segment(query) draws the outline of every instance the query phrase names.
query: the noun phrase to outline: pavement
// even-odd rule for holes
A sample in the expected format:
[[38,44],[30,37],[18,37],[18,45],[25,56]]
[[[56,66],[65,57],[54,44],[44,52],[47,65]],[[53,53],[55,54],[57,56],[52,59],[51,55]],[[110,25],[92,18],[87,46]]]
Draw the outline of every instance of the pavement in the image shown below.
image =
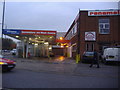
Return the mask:
[[36,57],[32,58],[26,59],[14,57],[9,57],[9,59],[16,61],[16,65],[15,69],[21,69],[33,71],[40,72],[54,73],[59,74],[63,74],[76,75],[96,77],[111,78],[118,78],[119,74],[118,75],[119,66],[109,65],[105,65],[101,63],[100,64],[100,68],[96,68],[96,67],[94,64],[92,68],[89,67],[90,64],[84,64],[80,62],[81,63],[76,64],[75,60],[70,58],[66,58],[62,56],[58,56],[60,57],[46,58],[34,58]]

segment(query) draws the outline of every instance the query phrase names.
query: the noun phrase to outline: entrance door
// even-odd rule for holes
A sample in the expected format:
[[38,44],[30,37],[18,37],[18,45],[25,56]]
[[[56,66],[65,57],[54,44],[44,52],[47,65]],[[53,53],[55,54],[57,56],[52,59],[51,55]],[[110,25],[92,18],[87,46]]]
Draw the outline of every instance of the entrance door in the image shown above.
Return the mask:
[[86,51],[94,51],[94,43],[86,43]]

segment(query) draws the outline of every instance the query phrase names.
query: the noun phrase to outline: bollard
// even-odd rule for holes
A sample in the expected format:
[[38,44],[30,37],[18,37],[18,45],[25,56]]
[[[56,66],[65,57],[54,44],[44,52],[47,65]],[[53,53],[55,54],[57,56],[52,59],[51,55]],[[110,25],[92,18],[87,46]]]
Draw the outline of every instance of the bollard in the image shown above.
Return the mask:
[[77,65],[80,60],[80,54],[77,54],[76,57],[76,64],[77,62]]

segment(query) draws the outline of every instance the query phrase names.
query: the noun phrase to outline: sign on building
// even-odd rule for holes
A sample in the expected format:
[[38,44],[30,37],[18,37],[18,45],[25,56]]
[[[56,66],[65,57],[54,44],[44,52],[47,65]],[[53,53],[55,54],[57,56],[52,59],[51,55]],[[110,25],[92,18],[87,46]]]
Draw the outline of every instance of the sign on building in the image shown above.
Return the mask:
[[4,34],[14,34],[18,35],[22,32],[19,30],[7,29],[3,29],[2,32]]
[[49,31],[37,30],[22,30],[21,33],[23,35],[56,35],[56,31]]
[[51,35],[55,36],[56,35],[56,31],[51,31],[37,30],[22,30],[8,29],[3,29],[2,33],[7,35],[8,34],[21,35]]
[[96,33],[94,32],[85,32],[85,41],[95,41],[96,39]]
[[91,10],[89,11],[88,12],[88,16],[113,16],[120,15],[120,10],[100,10],[94,11],[96,10]]

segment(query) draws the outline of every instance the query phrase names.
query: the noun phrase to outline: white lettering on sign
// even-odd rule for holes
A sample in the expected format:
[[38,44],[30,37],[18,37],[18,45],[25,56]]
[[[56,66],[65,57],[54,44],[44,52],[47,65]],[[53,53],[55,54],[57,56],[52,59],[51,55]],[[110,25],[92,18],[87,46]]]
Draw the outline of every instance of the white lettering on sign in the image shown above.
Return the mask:
[[6,32],[12,33],[16,33],[16,31],[8,31]]
[[56,31],[35,31],[31,30],[33,31],[27,30],[23,30],[22,29],[21,34],[28,35],[26,34],[31,35],[31,34],[38,35],[56,35]]
[[96,39],[96,33],[94,32],[85,32],[85,41],[95,41]]
[[53,32],[48,32],[48,34],[56,34]]
[[41,34],[47,34],[47,32],[41,32]]
[[107,11],[107,10],[98,11],[94,11],[90,10],[89,12],[88,10],[88,16],[107,16],[116,15],[120,15],[120,10],[111,10]]
[[36,32],[30,32],[22,31],[22,33],[34,34]]

